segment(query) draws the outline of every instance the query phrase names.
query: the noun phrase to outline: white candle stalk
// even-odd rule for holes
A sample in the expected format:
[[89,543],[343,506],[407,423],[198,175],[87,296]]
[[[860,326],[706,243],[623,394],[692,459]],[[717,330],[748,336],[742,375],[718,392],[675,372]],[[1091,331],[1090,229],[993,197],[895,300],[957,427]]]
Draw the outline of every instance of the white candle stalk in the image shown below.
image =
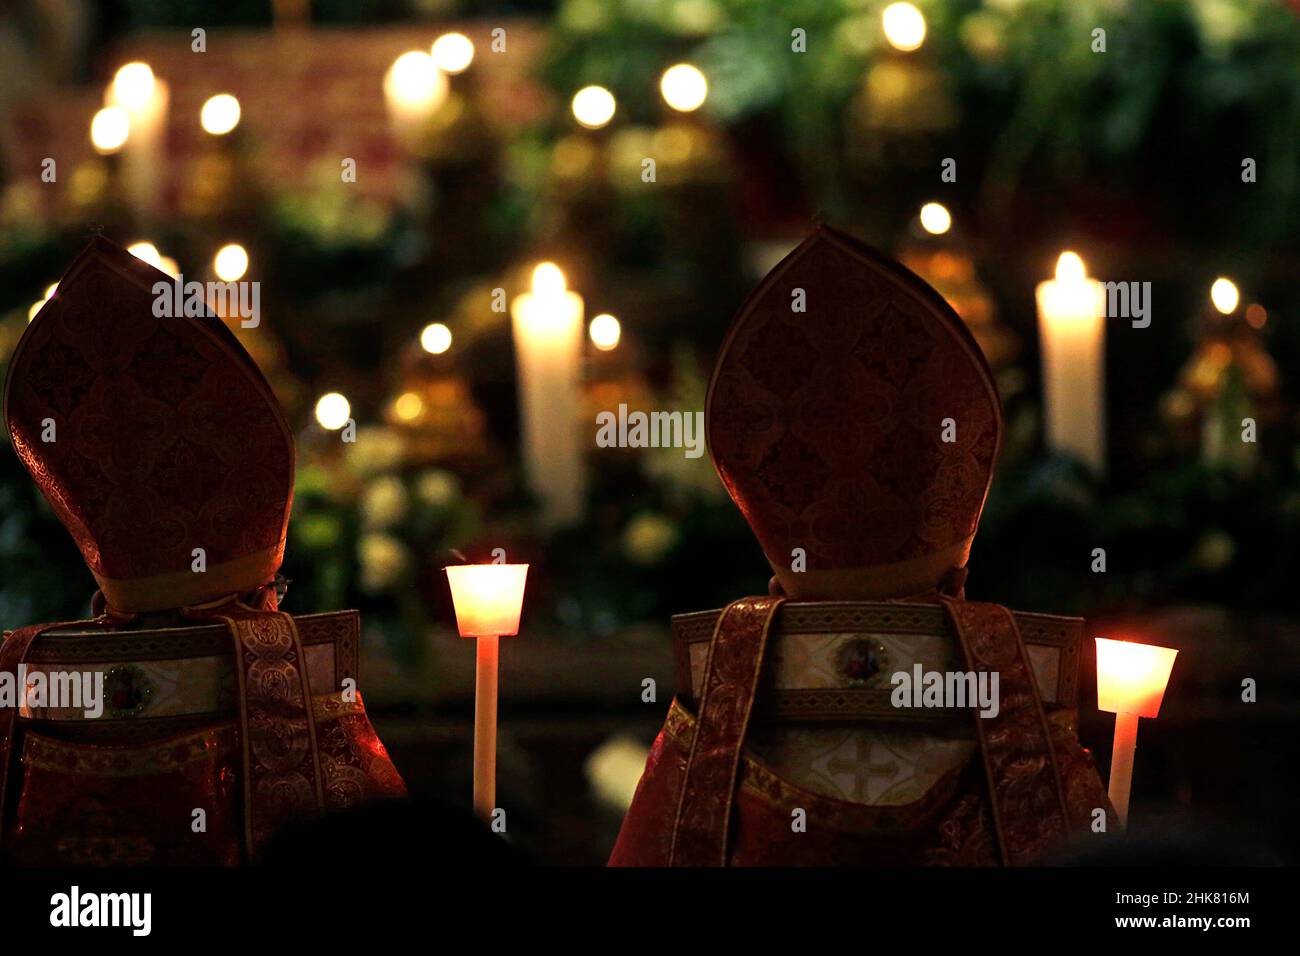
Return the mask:
[[587,488],[580,431],[580,372],[584,329],[582,297],[567,288],[563,272],[553,263],[540,263],[533,271],[531,292],[520,294],[512,304],[513,332],[517,365],[524,465],[529,486],[542,502],[542,522],[551,527],[577,519],[581,514]]
[[1104,413],[1104,330],[1105,292],[1101,282],[1087,277],[1083,262],[1074,252],[1064,252],[1059,258],[1054,279],[1041,282],[1036,289],[1042,357],[1044,413],[1048,445],[1053,451],[1077,457],[1096,473],[1103,473],[1106,467]]

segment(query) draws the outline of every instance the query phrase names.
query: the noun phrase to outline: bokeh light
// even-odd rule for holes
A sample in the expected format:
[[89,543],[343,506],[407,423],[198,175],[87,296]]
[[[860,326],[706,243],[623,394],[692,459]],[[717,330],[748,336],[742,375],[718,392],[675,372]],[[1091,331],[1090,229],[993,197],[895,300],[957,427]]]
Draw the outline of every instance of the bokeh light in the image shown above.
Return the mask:
[[938,235],[945,233],[950,229],[952,221],[951,215],[945,206],[936,202],[930,202],[923,205],[920,211],[920,221],[923,228],[931,234]]
[[92,144],[98,153],[105,155],[114,153],[121,149],[129,137],[130,125],[129,116],[125,110],[118,106],[108,106],[95,113],[91,123],[90,134]]
[[202,105],[200,116],[202,128],[211,135],[225,135],[235,129],[241,119],[241,107],[237,97],[227,93],[222,93],[211,97]]
[[602,351],[611,351],[617,347],[621,338],[621,324],[617,318],[610,314],[606,313],[595,316],[591,321],[589,327],[589,337],[595,347]]
[[315,416],[319,424],[327,430],[338,430],[349,422],[351,415],[350,404],[345,396],[337,392],[330,392],[320,397],[315,406]]
[[916,50],[923,44],[927,30],[924,16],[916,6],[908,2],[896,2],[887,6],[882,13],[882,26],[887,40],[892,47],[903,52],[910,52]]
[[249,257],[243,246],[232,242],[220,248],[214,256],[213,269],[218,278],[225,282],[232,282],[241,279],[245,274],[249,265]]
[[157,268],[162,268],[162,257],[158,249],[152,242],[144,241],[138,241],[128,246],[127,252]]
[[394,102],[411,109],[433,109],[442,103],[448,91],[447,77],[438,67],[431,54],[418,50],[413,50],[402,54],[394,61],[385,75],[383,83],[385,95]]
[[1221,313],[1227,315],[1232,313],[1237,309],[1240,299],[1240,295],[1237,285],[1226,277],[1218,277],[1211,286],[1210,294],[1211,300],[1215,308]]
[[424,328],[420,337],[421,347],[430,354],[443,354],[451,347],[453,337],[450,329],[444,323],[432,323]]
[[147,106],[153,94],[155,86],[155,76],[148,64],[137,61],[126,64],[119,68],[112,83],[112,98],[115,103],[129,110],[139,110]]
[[697,109],[707,100],[708,84],[705,76],[698,68],[689,64],[683,63],[674,65],[665,71],[660,82],[661,93],[666,103],[675,110],[689,112]]
[[474,57],[475,49],[471,40],[461,32],[451,32],[438,37],[433,44],[431,50],[432,59],[437,67],[448,74],[459,74],[469,67]]
[[593,85],[582,88],[574,95],[571,106],[574,117],[583,126],[590,129],[601,128],[610,122],[616,110],[616,101],[612,93],[604,87]]

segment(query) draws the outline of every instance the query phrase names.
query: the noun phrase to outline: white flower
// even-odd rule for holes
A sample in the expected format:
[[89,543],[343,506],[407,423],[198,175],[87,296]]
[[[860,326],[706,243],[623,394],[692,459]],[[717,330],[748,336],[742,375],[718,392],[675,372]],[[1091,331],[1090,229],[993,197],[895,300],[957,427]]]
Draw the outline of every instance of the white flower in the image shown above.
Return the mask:
[[622,538],[622,546],[625,554],[632,563],[643,565],[652,565],[661,560],[677,540],[677,531],[674,525],[662,516],[650,513],[644,513],[634,517],[625,528]]
[[405,443],[401,435],[393,429],[382,426],[373,426],[357,430],[355,442],[345,444],[345,454],[348,465],[357,475],[365,476],[379,474],[392,469],[402,462],[405,452]]
[[1220,571],[1231,563],[1236,551],[1235,543],[1227,533],[1217,529],[1206,532],[1200,539],[1194,549],[1192,557],[1193,564],[1199,569],[1206,571]]
[[360,585],[363,590],[369,593],[381,592],[393,586],[398,581],[408,564],[408,553],[403,543],[388,534],[372,533],[364,536],[358,544],[358,556],[361,567]]
[[451,503],[460,495],[460,482],[454,473],[440,469],[430,469],[421,473],[416,479],[415,488],[417,496],[425,503],[437,507],[441,507]]
[[408,497],[405,486],[399,478],[392,476],[384,476],[374,480],[368,484],[362,494],[361,503],[362,525],[368,529],[382,529],[394,526],[404,518],[408,510]]

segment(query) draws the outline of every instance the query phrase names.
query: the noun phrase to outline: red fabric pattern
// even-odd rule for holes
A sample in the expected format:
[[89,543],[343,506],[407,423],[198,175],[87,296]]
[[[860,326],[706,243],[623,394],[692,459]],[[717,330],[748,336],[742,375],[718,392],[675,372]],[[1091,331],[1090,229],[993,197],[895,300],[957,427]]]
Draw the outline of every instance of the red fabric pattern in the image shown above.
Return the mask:
[[[242,833],[244,779],[237,726],[223,721],[194,733],[137,745],[73,744],[28,731],[22,735],[22,764],[17,768],[16,805],[5,841],[6,861],[22,865],[238,865],[245,856],[245,839]],[[316,729],[328,810],[339,811],[371,801],[406,797],[406,788],[359,704],[347,705],[316,699]],[[205,810],[205,830],[195,831],[193,809]]]
[[[676,700],[652,751],[610,860],[611,865],[765,866],[859,864],[1030,865],[1064,848],[1071,833],[1087,832],[1095,809],[1110,807],[1089,756],[1079,747],[1068,712],[1058,710],[1055,722],[1044,712],[1014,617],[998,605],[944,599],[969,670],[999,673],[999,712],[986,718],[973,711],[979,745],[979,759],[940,780],[922,799],[902,807],[871,807],[813,794],[787,782],[744,750],[744,735],[759,682],[768,631],[780,598],[756,598],[732,603],[720,617],[712,639],[698,718],[691,718]],[[804,832],[791,827],[795,808],[808,815]]]
[[[288,615],[247,609],[233,630],[240,638],[247,706],[240,722],[215,721],[193,733],[129,743],[75,743],[32,731],[12,707],[0,710],[0,844],[4,861],[34,865],[236,864],[252,857],[281,824],[313,817],[321,810],[338,811],[373,800],[405,798],[406,787],[366,716],[360,697],[349,703],[341,695],[304,697],[297,672],[303,655]],[[14,674],[39,633],[62,624],[45,624],[16,630],[0,645],[0,669]],[[206,830],[192,830],[192,811],[204,808]],[[108,618],[68,624],[113,626]],[[226,605],[211,617],[242,613]]]
[[[742,755],[726,861],[732,866],[893,866],[996,866],[1002,864],[983,766],[977,760],[948,776],[914,804],[873,808],[823,796],[792,786],[746,753]],[[610,857],[610,866],[665,866],[669,864],[674,814],[694,730],[694,719],[676,699],[663,729],[652,746],[647,765]],[[1110,808],[1090,754],[1079,746],[1068,711],[1054,711],[1049,718],[1052,751],[1059,764],[1070,801],[1070,833],[1030,862],[1050,862],[1052,852],[1064,850],[1069,836],[1088,834],[1093,808]],[[798,807],[807,813],[807,832],[797,833],[792,829],[792,811]]]
[[[964,326],[938,294],[902,268],[834,230],[822,227],[774,270],[741,309],[718,358],[709,397],[709,449],[720,476],[774,564],[788,564],[792,547],[806,549],[809,569],[862,568],[916,558],[950,547],[974,533],[990,481],[1000,435],[1000,409],[987,366]],[[807,295],[807,314],[792,311],[792,291],[799,288]],[[955,419],[956,442],[940,441],[943,419]]]
[[[148,746],[122,747],[75,745],[28,732],[24,741],[24,780],[14,826],[7,839],[10,862],[20,865],[126,866],[135,865],[237,865],[240,860],[239,817],[236,801],[238,750],[234,727],[227,726]],[[203,810],[202,829],[195,830],[195,809]]]
[[[195,547],[203,547],[209,566],[282,545],[291,498],[294,453],[287,425],[261,374],[218,318],[154,317],[152,284],[170,278],[102,238],[93,242],[70,267],[53,298],[27,328],[11,364],[6,391],[6,418],[16,451],[97,576],[127,580],[190,570]],[[46,419],[57,427],[57,441],[42,441]],[[266,582],[250,581],[230,590],[250,588]]]

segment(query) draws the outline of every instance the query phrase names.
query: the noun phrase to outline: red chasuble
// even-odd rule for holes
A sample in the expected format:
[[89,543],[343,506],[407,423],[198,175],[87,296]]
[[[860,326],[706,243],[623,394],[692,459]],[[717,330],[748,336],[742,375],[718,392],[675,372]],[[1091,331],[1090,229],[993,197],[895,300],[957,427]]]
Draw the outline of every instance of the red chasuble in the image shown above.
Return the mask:
[[[912,273],[838,231],[822,226],[769,274],[741,309],[722,346],[711,381],[705,415],[710,453],[719,476],[757,536],[776,575],[769,596],[744,598],[719,611],[675,618],[680,689],[650,757],[610,860],[613,865],[676,866],[878,864],[1019,865],[1039,862],[1115,818],[1089,755],[1076,741],[1074,695],[1082,622],[964,600],[965,565],[992,477],[1002,429],[1000,405],[988,365],[961,320],[938,294]],[[915,669],[997,680],[997,708],[899,700],[892,675]]]
[[23,706],[0,709],[0,840],[6,861],[31,864],[236,863],[254,858],[281,825],[372,799],[405,795],[405,787],[366,717],[356,686],[358,622],[354,611],[296,617],[279,611],[273,582],[283,556],[293,485],[295,451],[291,433],[267,382],[231,331],[217,317],[155,316],[156,291],[169,292],[174,280],[118,247],[98,238],[76,259],[19,341],[6,380],[4,415],[15,451],[75,540],[99,586],[92,620],[25,627],[8,634],[0,650],[0,673],[25,674],[30,687],[61,672],[103,679],[106,700],[102,715],[25,695]]

